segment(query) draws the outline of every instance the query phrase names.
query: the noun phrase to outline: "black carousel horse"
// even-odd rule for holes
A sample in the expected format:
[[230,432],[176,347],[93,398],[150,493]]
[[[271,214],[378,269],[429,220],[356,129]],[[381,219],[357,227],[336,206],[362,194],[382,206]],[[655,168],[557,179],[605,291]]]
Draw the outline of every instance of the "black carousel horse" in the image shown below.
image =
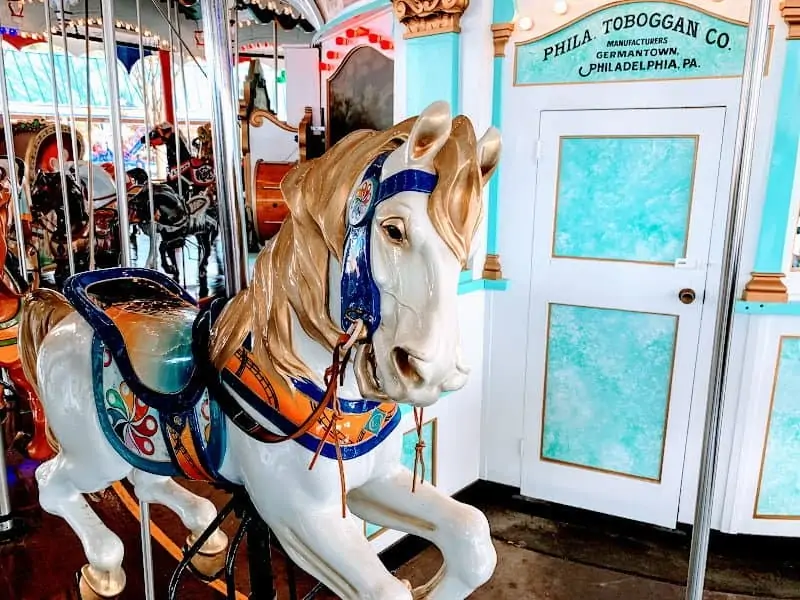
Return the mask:
[[[64,178],[67,185],[67,201],[71,231],[67,235],[66,218],[62,190],[62,175],[58,172],[47,172],[39,170],[36,175],[31,188],[31,201],[30,210],[32,217],[49,235],[49,249],[56,266],[55,277],[59,287],[70,274],[68,257],[67,244],[72,244],[76,272],[89,270],[89,230],[90,224],[86,198],[75,177],[70,173],[65,173]],[[94,210],[95,263],[98,268],[114,267],[120,265],[119,224],[117,209],[109,207]]]
[[[200,258],[198,266],[201,294],[207,289],[207,268],[212,249],[219,233],[217,221],[209,214],[209,203],[206,197],[202,195],[187,201],[178,195],[172,187],[166,184],[153,183],[153,211],[156,223],[156,233],[160,236],[159,251],[165,272],[178,280],[180,272],[176,257],[176,249],[184,247],[186,240],[189,236],[195,236],[200,253]],[[138,184],[143,185],[142,190],[128,199],[131,222],[136,223],[145,234],[151,236],[151,212],[149,188],[147,184],[147,173],[140,169],[133,169],[127,173]]]

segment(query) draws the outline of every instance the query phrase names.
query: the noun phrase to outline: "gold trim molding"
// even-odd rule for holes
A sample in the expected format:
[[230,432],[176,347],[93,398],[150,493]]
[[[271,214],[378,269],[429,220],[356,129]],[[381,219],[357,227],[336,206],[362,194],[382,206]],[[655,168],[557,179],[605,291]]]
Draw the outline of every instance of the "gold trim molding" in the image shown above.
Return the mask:
[[503,280],[502,268],[499,254],[487,254],[485,260],[482,273],[482,278],[489,280]]
[[746,301],[761,302],[788,303],[788,290],[783,280],[784,273],[757,273],[753,272],[750,281],[746,284],[742,299]]
[[783,0],[780,5],[781,15],[786,23],[788,28],[788,32],[787,39],[794,40],[800,39],[800,0]]
[[460,33],[460,21],[461,17],[468,7],[470,0],[392,0],[394,12],[399,22],[406,27],[405,39],[447,33]]
[[505,57],[505,49],[508,41],[513,33],[516,25],[513,22],[509,23],[495,23],[490,26],[493,34],[494,48],[494,57]]

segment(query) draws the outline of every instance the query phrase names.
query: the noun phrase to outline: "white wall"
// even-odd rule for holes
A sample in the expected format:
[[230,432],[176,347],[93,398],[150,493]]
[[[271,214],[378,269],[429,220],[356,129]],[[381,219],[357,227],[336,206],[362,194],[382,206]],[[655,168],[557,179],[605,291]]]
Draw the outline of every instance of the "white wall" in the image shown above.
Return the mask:
[[291,126],[297,127],[304,114],[305,106],[312,106],[313,122],[316,125],[320,124],[320,107],[319,50],[315,48],[290,47],[285,49],[286,90],[287,121]]

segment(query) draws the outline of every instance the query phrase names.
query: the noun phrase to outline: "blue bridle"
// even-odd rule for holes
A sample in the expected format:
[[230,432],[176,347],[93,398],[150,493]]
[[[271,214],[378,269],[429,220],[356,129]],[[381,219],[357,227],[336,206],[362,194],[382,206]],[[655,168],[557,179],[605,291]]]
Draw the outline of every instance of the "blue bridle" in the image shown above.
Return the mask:
[[360,319],[366,325],[368,338],[372,336],[380,323],[380,296],[372,274],[370,253],[371,243],[371,227],[377,205],[403,192],[432,193],[438,181],[437,175],[415,169],[406,169],[380,181],[382,167],[391,152],[387,152],[377,157],[366,170],[359,186],[349,200],[347,210],[347,225],[342,265],[341,290],[341,327],[346,332],[355,321]]

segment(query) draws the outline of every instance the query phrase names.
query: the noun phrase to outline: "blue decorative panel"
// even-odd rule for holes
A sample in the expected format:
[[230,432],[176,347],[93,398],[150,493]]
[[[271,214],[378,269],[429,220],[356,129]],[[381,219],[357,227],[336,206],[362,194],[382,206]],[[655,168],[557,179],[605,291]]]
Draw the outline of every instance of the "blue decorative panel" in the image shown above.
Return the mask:
[[800,337],[784,337],[781,342],[766,441],[766,450],[763,462],[758,496],[756,500],[756,517],[771,516],[800,517]]
[[560,146],[556,216],[552,256],[672,264],[677,259],[685,256],[694,178],[697,136],[675,137],[563,137]]
[[582,83],[742,76],[747,29],[745,25],[724,20],[685,5],[665,2],[626,2],[599,9],[560,30],[516,46],[515,85]]
[[[422,431],[422,438],[425,444],[423,454],[425,470],[424,475],[424,480],[434,485],[436,485],[436,430],[437,420],[434,418],[424,424]],[[405,433],[403,437],[402,464],[413,472],[416,452],[417,436],[416,428]],[[369,539],[382,532],[385,529],[372,523],[365,523],[365,534]]]
[[550,304],[545,387],[545,402],[541,451],[542,459],[654,480],[660,479],[665,430],[670,394],[677,325],[677,316],[556,304]]

